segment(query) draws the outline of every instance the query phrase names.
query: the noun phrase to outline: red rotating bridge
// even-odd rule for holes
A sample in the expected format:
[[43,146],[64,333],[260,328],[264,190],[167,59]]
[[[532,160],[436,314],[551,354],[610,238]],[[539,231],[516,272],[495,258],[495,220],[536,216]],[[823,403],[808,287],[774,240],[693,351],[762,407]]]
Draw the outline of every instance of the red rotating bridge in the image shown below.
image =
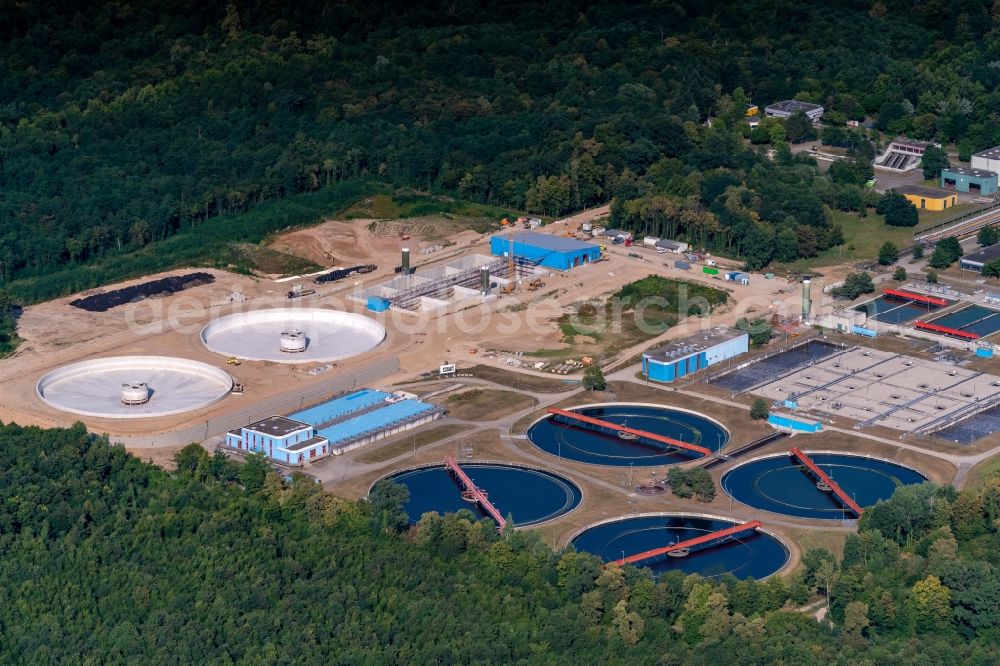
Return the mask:
[[649,550],[614,561],[613,563],[619,566],[636,563],[678,551],[689,550],[693,547],[708,543],[718,545],[738,534],[758,529],[763,526],[760,521],[755,520],[746,523],[740,524],[667,546]]
[[971,332],[953,328],[942,326],[927,322],[917,321],[915,324],[915,328],[957,337],[969,340],[978,340],[981,336]]
[[885,289],[883,295],[912,301],[926,305],[931,305],[939,307],[948,305],[948,301],[942,298],[927,296],[908,291],[892,289]]
[[863,509],[826,473],[821,469],[803,452],[796,447],[792,447],[789,454],[804,464],[821,482],[825,484],[842,503],[860,518]]
[[475,485],[453,457],[449,456],[444,459],[445,467],[456,481],[463,489],[463,494],[468,493],[481,508],[485,512],[494,520],[497,525],[499,530],[503,530],[507,523],[499,511],[489,500],[486,493]]
[[574,412],[557,408],[548,408],[549,414],[562,419],[570,421],[573,426],[582,424],[599,429],[611,430],[616,433],[627,433],[636,437],[662,445],[703,456],[711,455],[712,451],[708,448],[693,444],[689,444],[679,440],[642,430],[631,428],[611,422],[587,416]]

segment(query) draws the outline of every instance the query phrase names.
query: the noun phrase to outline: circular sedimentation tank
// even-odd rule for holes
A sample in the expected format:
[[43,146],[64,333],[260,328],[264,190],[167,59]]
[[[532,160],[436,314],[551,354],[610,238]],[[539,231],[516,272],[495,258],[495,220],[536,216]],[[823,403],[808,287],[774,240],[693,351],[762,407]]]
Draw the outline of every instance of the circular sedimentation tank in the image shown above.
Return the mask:
[[[582,493],[575,483],[559,475],[543,470],[511,464],[469,462],[460,464],[462,469],[478,487],[487,493],[489,500],[504,517],[511,515],[516,526],[536,525],[567,514],[578,506],[582,499]],[[479,518],[487,517],[478,505],[463,496],[462,490],[443,465],[432,465],[396,472],[385,477],[407,487],[410,496],[405,509],[411,522],[416,523],[425,512],[447,513],[465,509],[472,511]]]
[[[620,517],[586,527],[571,538],[570,543],[578,550],[595,554],[606,562],[613,562],[628,556],[686,541],[734,526],[738,522],[720,517],[685,514],[643,514],[636,516]],[[676,569],[686,574],[697,574],[707,577],[719,577],[728,573],[740,579],[751,577],[758,580],[780,571],[789,561],[789,551],[780,539],[759,528],[708,547],[694,547],[687,552],[662,555],[636,564],[650,569],[656,576]]]
[[[737,501],[760,510],[794,517],[837,520],[855,518],[831,490],[789,454],[776,454],[758,458],[742,463],[724,474],[721,481],[723,490]],[[903,465],[874,457],[830,452],[809,452],[805,454],[863,509],[890,497],[897,487],[927,481],[926,477],[917,471]]]
[[222,370],[207,364],[182,358],[155,356],[123,356],[89,360],[67,365],[43,375],[36,384],[36,393],[44,403],[61,411],[86,416],[117,419],[158,417],[184,413],[205,407],[226,396],[233,387],[232,377]]
[[[629,437],[627,433],[608,433],[557,421],[551,415],[539,419],[528,429],[527,437],[537,447],[550,454],[565,459],[596,465],[645,467],[678,464],[701,456],[679,453],[674,449],[656,447]],[[730,440],[730,434],[722,424],[700,413],[662,405],[631,403],[612,403],[565,408],[570,411],[633,429],[644,431],[716,451],[725,446]]]
[[319,308],[281,308],[238,313],[222,317],[207,324],[200,333],[201,342],[210,350],[221,355],[252,361],[270,361],[284,363],[332,362],[357,356],[373,349],[383,342],[386,336],[385,328],[374,320],[359,314]]

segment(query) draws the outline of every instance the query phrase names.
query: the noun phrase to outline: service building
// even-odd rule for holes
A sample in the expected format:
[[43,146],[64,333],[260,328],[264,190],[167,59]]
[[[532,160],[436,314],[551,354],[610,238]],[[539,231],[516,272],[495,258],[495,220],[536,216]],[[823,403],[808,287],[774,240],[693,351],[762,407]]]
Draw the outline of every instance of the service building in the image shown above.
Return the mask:
[[997,173],[1000,173],[1000,146],[988,149],[973,154],[971,160],[971,168]]
[[674,341],[663,347],[644,353],[642,357],[642,373],[651,381],[669,383],[688,375],[749,351],[749,335],[742,331],[721,327],[701,332],[692,336]]
[[820,105],[811,103],[794,100],[787,100],[776,102],[765,107],[765,115],[769,117],[788,118],[798,111],[802,111],[814,122],[819,120],[822,116],[824,112],[824,107]]
[[960,258],[960,267],[967,270],[972,270],[981,272],[985,264],[1000,258],[1000,244],[996,244],[981,249],[966,255]]
[[[513,251],[515,256],[536,262],[547,268],[563,271],[599,260],[601,252],[600,246],[570,238],[535,232],[524,232],[513,234]],[[490,246],[492,255],[506,257],[511,250],[511,237],[507,235],[496,235],[491,238]]]
[[969,167],[953,166],[942,170],[940,181],[941,187],[961,192],[985,195],[991,195],[997,192],[998,186],[998,176],[996,172]]
[[230,448],[251,453],[260,453],[277,462],[289,465],[300,465],[329,455],[330,449],[328,441],[325,437],[317,436],[312,425],[282,416],[270,416],[241,428],[229,431],[226,436],[226,445]]
[[902,194],[919,210],[942,211],[955,206],[957,202],[957,193],[920,186],[902,186],[894,189],[898,193]]

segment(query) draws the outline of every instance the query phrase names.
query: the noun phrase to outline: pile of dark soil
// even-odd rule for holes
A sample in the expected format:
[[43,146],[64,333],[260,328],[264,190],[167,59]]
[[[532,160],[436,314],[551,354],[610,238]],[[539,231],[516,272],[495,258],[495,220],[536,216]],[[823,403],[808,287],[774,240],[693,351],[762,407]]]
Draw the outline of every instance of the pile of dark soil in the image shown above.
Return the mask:
[[216,277],[202,271],[179,276],[170,276],[133,286],[93,295],[71,301],[69,305],[93,312],[103,312],[118,306],[143,300],[161,295],[179,292],[192,287],[213,283]]

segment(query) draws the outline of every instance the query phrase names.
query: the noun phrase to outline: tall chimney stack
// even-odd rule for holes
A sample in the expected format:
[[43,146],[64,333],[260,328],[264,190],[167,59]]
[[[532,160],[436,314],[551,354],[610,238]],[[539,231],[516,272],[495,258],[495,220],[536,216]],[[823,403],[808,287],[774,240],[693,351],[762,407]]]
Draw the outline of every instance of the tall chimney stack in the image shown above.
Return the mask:
[[410,252],[409,248],[403,247],[401,253],[401,274],[409,274],[410,270]]
[[803,287],[802,296],[802,321],[807,322],[811,319],[811,279],[804,279],[802,283]]

